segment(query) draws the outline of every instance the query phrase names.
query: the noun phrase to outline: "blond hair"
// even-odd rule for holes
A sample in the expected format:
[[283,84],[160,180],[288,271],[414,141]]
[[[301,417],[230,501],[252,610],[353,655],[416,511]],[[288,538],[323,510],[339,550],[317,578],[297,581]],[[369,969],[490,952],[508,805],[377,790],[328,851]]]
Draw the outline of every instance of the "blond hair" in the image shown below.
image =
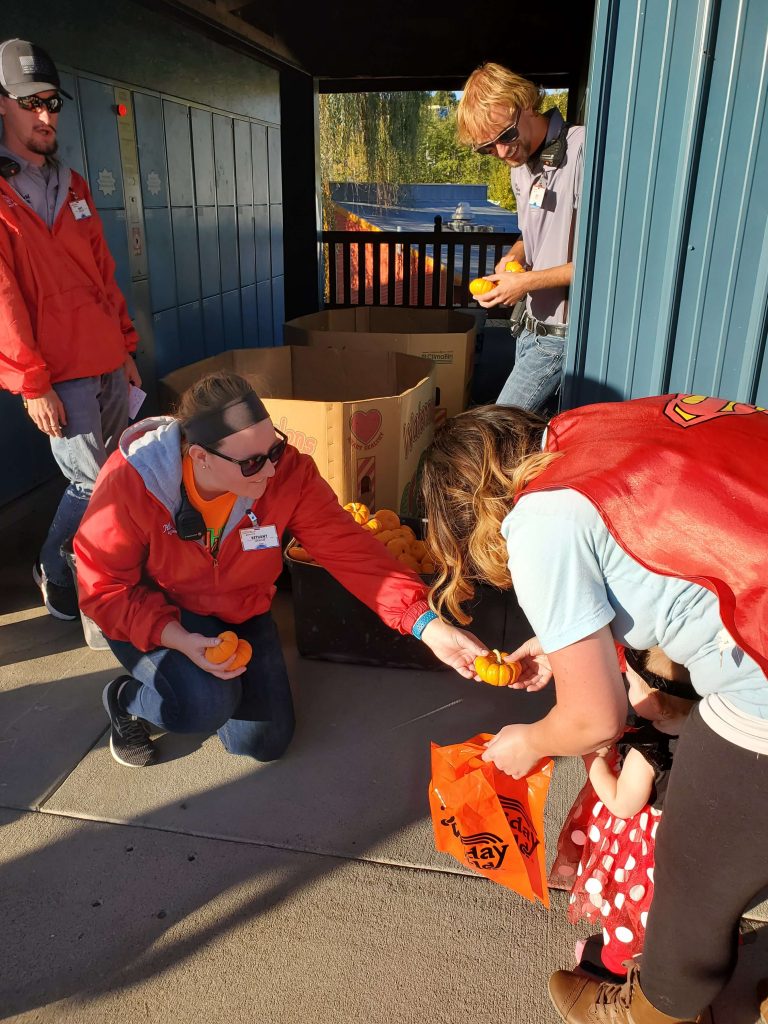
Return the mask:
[[473,72],[465,84],[464,91],[457,110],[457,131],[459,142],[466,144],[488,141],[498,128],[499,107],[508,114],[510,125],[521,111],[528,110],[539,111],[544,97],[543,91],[531,82],[498,64],[486,63]]
[[[182,422],[202,413],[215,411],[230,402],[244,398],[254,390],[247,379],[229,370],[217,370],[209,373],[200,378],[182,393],[174,411],[174,416]],[[190,445],[183,439],[182,444],[182,453],[186,454]]]
[[506,544],[500,532],[502,522],[511,509],[516,495],[559,455],[541,451],[541,442],[546,420],[534,413],[512,407],[485,406],[475,408],[451,418],[437,433],[424,458],[422,486],[427,523],[427,546],[435,563],[437,575],[430,592],[430,606],[440,615],[448,614],[464,625],[472,620],[461,605],[475,595],[473,582],[484,581],[500,589],[511,587]]

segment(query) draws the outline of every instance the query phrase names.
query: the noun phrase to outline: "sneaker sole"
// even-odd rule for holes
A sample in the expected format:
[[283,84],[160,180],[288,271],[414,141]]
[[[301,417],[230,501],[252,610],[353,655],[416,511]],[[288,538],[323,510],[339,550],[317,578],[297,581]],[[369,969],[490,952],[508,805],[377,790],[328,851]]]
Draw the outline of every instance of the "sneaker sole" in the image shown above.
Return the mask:
[[46,609],[51,616],[63,621],[76,621],[78,616],[65,614],[53,607],[48,601],[43,583],[43,579],[35,564],[32,570],[33,580],[40,590],[44,599],[44,605]]
[[115,761],[123,766],[133,769],[142,769],[156,763],[156,759],[153,758],[144,765],[136,765],[122,759],[117,753],[113,744],[112,738],[110,735],[110,751],[112,756]]

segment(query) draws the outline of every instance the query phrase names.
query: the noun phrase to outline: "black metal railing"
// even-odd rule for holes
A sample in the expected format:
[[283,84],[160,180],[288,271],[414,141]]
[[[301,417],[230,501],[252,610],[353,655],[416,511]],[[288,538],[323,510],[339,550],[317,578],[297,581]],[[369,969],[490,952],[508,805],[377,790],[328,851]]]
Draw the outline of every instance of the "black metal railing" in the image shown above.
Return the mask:
[[322,231],[323,256],[326,270],[325,307],[332,308],[365,305],[393,305],[446,308],[466,306],[472,299],[468,289],[470,280],[492,272],[502,256],[519,237],[519,233],[447,231],[442,229],[440,218],[436,218],[435,230],[411,232],[391,231]]

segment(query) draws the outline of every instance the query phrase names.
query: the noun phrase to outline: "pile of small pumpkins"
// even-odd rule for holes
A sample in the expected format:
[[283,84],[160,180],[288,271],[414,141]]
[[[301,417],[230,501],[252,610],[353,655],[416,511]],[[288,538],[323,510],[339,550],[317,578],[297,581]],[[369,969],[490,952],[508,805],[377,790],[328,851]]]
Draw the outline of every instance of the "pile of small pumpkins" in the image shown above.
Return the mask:
[[[402,524],[396,512],[388,509],[382,509],[372,512],[364,503],[352,502],[343,506],[356,522],[373,534],[376,540],[385,545],[393,557],[417,573],[431,575],[435,570],[435,565],[428,555],[424,542],[418,539],[413,531],[408,525]],[[295,542],[288,550],[288,554],[296,560],[310,563],[314,561],[306,550]]]

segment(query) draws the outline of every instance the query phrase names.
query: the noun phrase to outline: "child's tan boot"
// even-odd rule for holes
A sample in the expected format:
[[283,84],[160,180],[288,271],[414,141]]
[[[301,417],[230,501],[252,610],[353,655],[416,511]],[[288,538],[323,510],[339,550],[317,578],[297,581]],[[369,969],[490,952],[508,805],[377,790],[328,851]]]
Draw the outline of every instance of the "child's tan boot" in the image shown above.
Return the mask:
[[672,1017],[655,1008],[647,999],[640,988],[638,969],[635,964],[629,968],[627,979],[622,985],[600,983],[571,971],[559,971],[552,975],[549,982],[549,992],[552,1003],[566,1024],[702,1024],[706,1017],[688,1018]]

